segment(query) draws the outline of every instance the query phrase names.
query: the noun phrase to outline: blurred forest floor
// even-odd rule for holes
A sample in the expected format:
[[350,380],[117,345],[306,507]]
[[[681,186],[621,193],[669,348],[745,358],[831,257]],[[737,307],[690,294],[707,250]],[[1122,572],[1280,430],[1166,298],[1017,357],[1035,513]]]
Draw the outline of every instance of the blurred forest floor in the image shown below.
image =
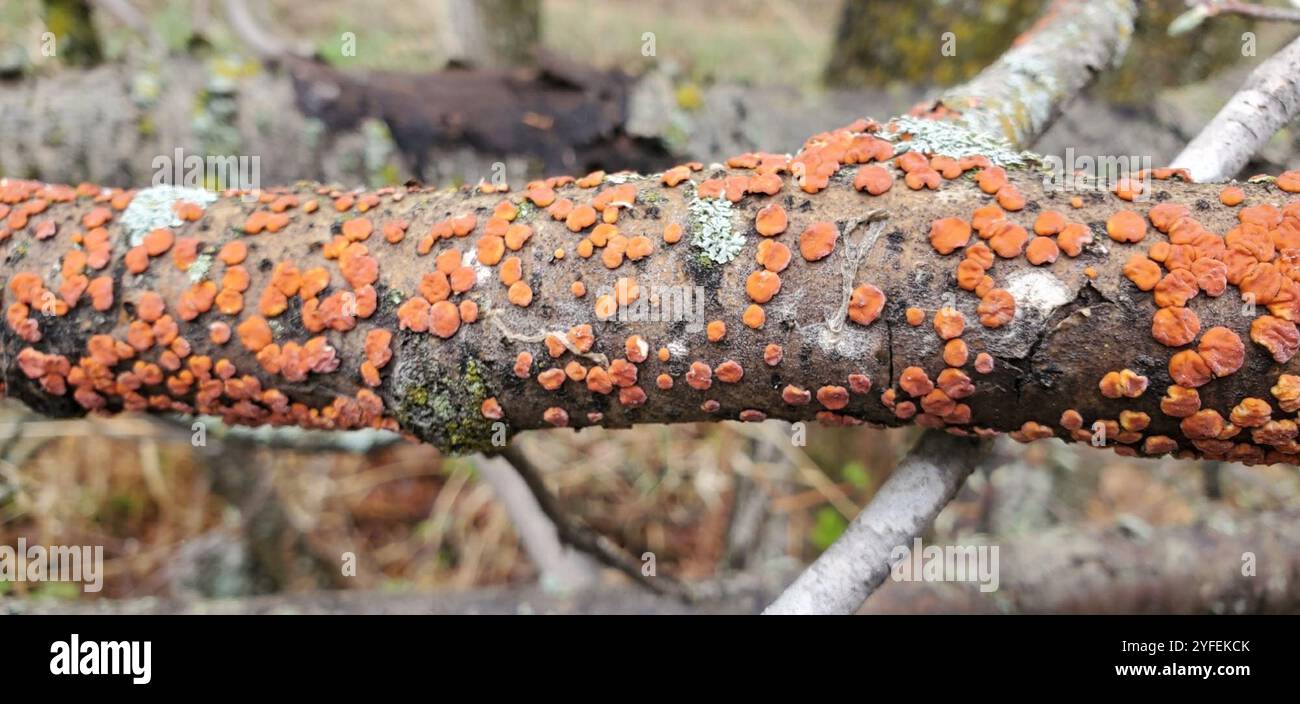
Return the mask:
[[[193,447],[188,431],[135,417],[48,422],[7,401],[0,408],[0,543],[105,545],[105,590],[89,596],[70,583],[0,583],[0,610],[20,610],[18,598],[71,602],[148,597],[188,599],[340,589],[407,592],[529,584],[537,578],[508,517],[470,459],[441,457],[430,447],[400,443],[361,453],[274,448],[212,436],[206,449]],[[828,546],[879,487],[917,432],[809,427],[806,447],[793,446],[781,425],[713,425],[540,431],[516,439],[544,470],[564,507],[636,554],[654,552],[658,570],[694,581],[720,577],[733,567],[787,573]],[[1053,440],[1009,448],[1001,467],[973,475],[926,539],[941,544],[977,534],[995,543],[1061,526],[1121,526],[1137,535],[1160,526],[1192,526],[1208,517],[1300,508],[1300,476],[1293,467],[1130,459]],[[751,2],[544,0],[542,27],[545,46],[590,64],[645,70],[640,33],[655,32],[659,61],[676,63],[676,101],[689,109],[702,86],[716,81],[765,86],[820,86],[832,51],[840,3],[834,0]],[[337,67],[430,71],[440,68],[437,2],[364,3],[352,0],[276,1],[265,4],[277,33],[308,40]],[[1175,130],[1195,131],[1250,66],[1227,64],[1191,78],[1165,75],[1163,114]],[[217,3],[136,2],[167,36],[186,36],[196,22],[222,50],[237,51],[237,43],[222,29]],[[1,0],[0,58],[41,26],[36,1]],[[736,556],[736,505],[762,498],[771,513],[765,536]],[[882,98],[859,113],[887,116],[925,89],[914,76],[874,88]],[[1119,82],[1090,100],[1140,123],[1156,118],[1131,102],[1131,95],[1151,91]],[[1114,137],[1113,127],[1073,114],[1058,145]],[[221,477],[252,470],[259,481],[233,501]],[[103,36],[110,59],[121,54],[131,38],[110,24]],[[252,533],[264,506],[277,506],[274,538]],[[1294,161],[1294,134],[1276,139],[1273,160]],[[356,32],[357,57],[338,55],[338,35]],[[355,555],[356,576],[343,576],[339,566]]]

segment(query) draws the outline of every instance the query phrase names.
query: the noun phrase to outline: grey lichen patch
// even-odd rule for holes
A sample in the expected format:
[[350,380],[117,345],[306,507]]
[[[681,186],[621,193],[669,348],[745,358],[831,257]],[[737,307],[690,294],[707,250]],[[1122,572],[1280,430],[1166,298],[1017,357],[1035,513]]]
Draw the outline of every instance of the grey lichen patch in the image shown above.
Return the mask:
[[[915,151],[925,154],[943,155],[956,158],[983,155],[995,164],[1003,166],[1024,166],[1041,160],[1036,154],[1016,150],[1009,142],[992,132],[980,132],[950,121],[901,116],[892,121],[898,128],[897,132],[882,131],[877,136],[895,142],[901,151]],[[910,135],[910,140],[901,141],[902,135]]]
[[406,354],[394,373],[394,386],[397,400],[395,415],[402,428],[434,445],[444,454],[457,455],[485,451],[492,447],[493,424],[478,412],[484,400],[490,395],[481,363],[471,358],[463,362],[457,375],[440,375],[441,366],[434,364],[428,358],[431,348],[421,345],[414,354]]
[[169,185],[160,185],[138,191],[134,196],[122,216],[121,223],[129,239],[130,246],[140,246],[145,235],[152,230],[164,227],[180,227],[184,222],[175,214],[174,205],[179,202],[192,202],[204,209],[219,198],[216,193],[202,189],[181,187]]
[[732,203],[724,198],[700,198],[693,184],[688,186],[689,196],[688,206],[692,230],[692,245],[702,250],[703,257],[716,264],[726,264],[736,257],[745,244],[745,236],[735,230],[732,223],[733,213]]
[[604,180],[607,183],[617,185],[625,183],[646,180],[648,176],[632,171],[623,171],[611,174],[607,174]]
[[187,270],[187,275],[191,283],[197,284],[205,278],[209,272],[213,263],[214,255],[213,251],[205,251],[197,257]]

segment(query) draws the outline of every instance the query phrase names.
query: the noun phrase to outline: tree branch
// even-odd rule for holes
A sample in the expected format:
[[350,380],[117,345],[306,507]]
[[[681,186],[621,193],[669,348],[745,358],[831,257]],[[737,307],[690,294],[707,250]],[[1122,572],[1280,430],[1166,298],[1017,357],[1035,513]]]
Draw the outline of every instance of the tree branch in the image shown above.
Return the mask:
[[[479,457],[475,462],[479,473],[490,485],[515,527],[529,557],[538,568],[543,585],[567,591],[591,585],[597,580],[596,566],[585,554],[572,551],[561,542],[561,531],[553,519],[542,509],[542,501],[547,498],[533,493],[533,487],[514,466],[511,462],[500,456]],[[556,516],[562,520],[571,520],[561,513]]]
[[1132,34],[1138,5],[1130,0],[1054,0],[1034,26],[1015,40],[1014,47],[969,82],[946,91],[937,101],[917,107],[913,113],[953,118],[976,133],[1001,137],[1017,148],[1027,148],[1050,126],[1070,101],[1102,71],[1118,63],[1125,51]]
[[1236,176],[1249,160],[1275,133],[1292,119],[1300,108],[1300,39],[1295,39],[1251,72],[1245,84],[1173,161],[1172,167],[1187,169],[1195,180],[1207,182],[1223,181]]
[[265,23],[257,18],[244,0],[222,0],[227,21],[233,33],[253,52],[263,60],[273,60],[293,56],[304,58],[311,56],[312,50],[308,45],[287,41],[264,29]]
[[853,614],[890,572],[891,554],[897,546],[907,546],[928,527],[980,461],[985,449],[972,441],[932,431],[921,437],[916,446],[903,460],[873,498],[836,541],[765,610],[764,614]]
[[514,445],[502,449],[500,457],[510,464],[522,479],[535,499],[541,511],[554,526],[561,541],[590,556],[605,565],[621,572],[630,578],[632,582],[658,594],[671,596],[690,601],[694,595],[688,586],[668,576],[656,574],[643,575],[642,570],[643,563],[607,537],[591,528],[579,519],[564,512],[557,499],[546,486],[541,470]]
[[[1183,452],[1258,462],[1295,451],[1281,436],[1244,433],[1232,441],[1207,437],[1162,402],[1174,350],[1150,333],[1157,302],[1124,274],[1126,263],[1167,237],[1147,224],[1140,243],[1108,239],[1105,224],[1122,211],[1148,212],[1152,207],[1093,191],[1074,209],[1069,195],[1021,168],[1008,171],[1008,191],[1018,191],[1033,209],[1005,213],[1005,221],[1030,231],[1044,209],[1086,226],[1091,245],[1039,267],[1020,256],[997,258],[988,270],[1011,318],[1002,325],[977,293],[953,285],[962,254],[938,255],[925,233],[946,216],[963,220],[995,200],[968,177],[941,181],[938,195],[897,184],[877,197],[853,189],[853,168],[844,168],[814,195],[785,175],[778,196],[747,194],[736,202],[698,197],[701,188],[753,176],[741,167],[691,174],[691,187],[634,177],[594,189],[560,185],[555,195],[583,205],[631,189],[631,207],[617,207],[620,234],[654,250],[636,262],[578,253],[593,226],[576,233],[525,196],[407,189],[354,193],[307,185],[265,193],[266,203],[222,197],[171,229],[176,243],[159,257],[135,260],[155,223],[174,223],[169,189],[87,195],[58,203],[70,190],[8,180],[9,214],[1,264],[7,320],[0,333],[7,393],[52,416],[133,409],[217,415],[230,424],[290,424],[329,430],[370,427],[405,431],[452,454],[490,449],[496,422],[507,434],[543,427],[774,418],[897,425],[914,421],[977,434],[995,430],[1092,442],[1091,424],[1144,412],[1148,425],[1104,440],[1122,451]],[[1278,380],[1291,369],[1285,322],[1291,306],[1276,293],[1253,315],[1233,299],[1191,291],[1184,303],[1197,314],[1200,329],[1226,327],[1242,344],[1240,373],[1224,373],[1206,386],[1199,401],[1225,423],[1237,402],[1248,396],[1291,404]],[[841,304],[839,253],[810,262],[795,253],[772,300],[756,304],[747,285],[761,240],[799,249],[803,231],[817,222],[848,223],[875,209],[891,213],[881,241],[866,256],[853,286],[875,285],[886,301],[873,322],[865,293],[858,314],[835,335],[824,322]],[[1186,217],[1211,233],[1231,233],[1240,210],[1219,205],[1217,186],[1152,180],[1152,200],[1187,207]],[[960,312],[966,358],[950,366],[932,318],[944,306]],[[1244,185],[1247,202],[1275,205],[1281,233],[1296,217],[1281,182]],[[1150,389],[1130,396],[1102,394],[1101,379],[1124,368],[1146,378]],[[751,230],[760,209],[779,204],[790,221],[786,233],[768,239]],[[531,237],[496,261],[501,226],[528,226]],[[816,137],[801,157],[809,157],[830,140],[874,140],[882,136],[846,130]],[[704,263],[702,246],[724,241],[740,245],[733,261]],[[469,290],[445,294],[436,289],[439,256],[441,260]],[[89,246],[106,259],[98,270],[86,263],[88,223],[111,216]],[[591,348],[578,357],[567,346],[525,341],[563,336],[583,324],[573,337]],[[519,257],[521,281],[513,298],[501,280],[508,257]],[[476,220],[473,235],[430,238],[466,215]],[[431,297],[457,312],[431,333]],[[618,307],[618,279],[636,280],[639,296]],[[371,356],[383,363],[375,387],[363,380],[361,367]],[[246,233],[275,214],[287,221],[279,232]],[[490,217],[503,200],[519,211],[512,223]],[[673,225],[691,228],[680,243],[666,244],[663,233]],[[761,328],[744,324],[751,303],[765,311]],[[243,263],[223,263],[220,250],[244,247]],[[711,321],[726,323],[726,335],[713,342],[704,328]],[[380,230],[409,224],[400,242],[389,243]],[[288,288],[309,272],[325,289]],[[98,309],[82,277],[102,280]],[[365,342],[387,338],[391,360]],[[596,301],[615,306],[608,320],[596,316]],[[924,325],[909,325],[908,308],[921,310]],[[274,214],[276,199],[300,204]],[[1087,423],[1062,425],[1067,410]],[[704,203],[727,203],[712,214],[704,215]]]
[[1239,2],[1235,0],[1191,0],[1189,4],[1202,6],[1210,17],[1221,14],[1230,15],[1236,15],[1269,21],[1300,22],[1300,9],[1268,6],[1258,4]]

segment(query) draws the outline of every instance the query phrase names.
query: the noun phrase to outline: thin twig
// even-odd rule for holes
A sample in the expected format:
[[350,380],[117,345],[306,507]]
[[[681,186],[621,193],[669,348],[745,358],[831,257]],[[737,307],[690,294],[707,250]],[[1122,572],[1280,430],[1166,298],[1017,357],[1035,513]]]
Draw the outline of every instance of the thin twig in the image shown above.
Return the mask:
[[520,473],[502,456],[478,456],[475,463],[479,473],[487,482],[513,524],[526,552],[538,569],[544,582],[549,581],[566,590],[588,586],[596,581],[596,569],[589,556],[564,545],[560,538],[558,527],[542,509],[540,501]]
[[542,510],[555,526],[561,541],[593,557],[598,561],[631,577],[632,581],[658,594],[679,598],[685,601],[692,601],[694,596],[689,586],[670,577],[657,574],[648,578],[642,575],[642,563],[607,537],[591,528],[579,519],[566,513],[559,504],[558,499],[546,486],[540,470],[514,445],[501,450],[500,456],[511,464],[524,480]]
[[227,21],[233,33],[263,60],[272,60],[289,56],[306,57],[312,54],[307,46],[288,42],[263,29],[263,24],[255,16],[244,0],[224,0],[223,4]]
[[852,614],[891,572],[891,556],[897,546],[911,546],[913,539],[924,532],[988,451],[987,445],[929,430],[899,465],[865,509],[861,511],[836,542],[805,570],[785,592],[765,610],[764,614]]
[[1188,4],[1203,6],[1209,16],[1222,15],[1236,15],[1269,21],[1300,22],[1300,9],[1286,8],[1239,2],[1232,0],[1194,0]]

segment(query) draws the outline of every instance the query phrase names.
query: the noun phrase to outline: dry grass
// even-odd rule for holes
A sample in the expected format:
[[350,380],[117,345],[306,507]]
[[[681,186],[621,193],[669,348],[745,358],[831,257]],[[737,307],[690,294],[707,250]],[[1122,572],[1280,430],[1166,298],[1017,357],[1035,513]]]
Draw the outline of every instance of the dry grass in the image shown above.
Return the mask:
[[[104,545],[106,557],[104,597],[226,595],[248,590],[234,568],[254,552],[279,551],[273,563],[286,566],[280,590],[467,588],[536,578],[506,515],[467,459],[443,460],[429,447],[401,444],[366,454],[258,449],[205,454],[151,420],[128,417],[66,422],[21,417],[11,404],[1,420],[0,543]],[[806,448],[791,445],[784,425],[725,423],[712,426],[650,426],[627,430],[546,431],[518,439],[543,470],[565,507],[633,552],[654,551],[659,568],[692,580],[720,574],[738,481],[750,481],[762,489],[783,529],[779,551],[791,560],[808,561],[869,498],[916,432],[811,428]],[[1032,510],[1048,523],[1137,521],[1152,526],[1189,524],[1206,510],[1205,474],[1199,463],[1137,461],[1051,442],[1015,449],[1017,460],[1052,482],[1051,494]],[[1226,468],[1221,473],[1225,503],[1241,512],[1300,506],[1300,478],[1294,468]],[[269,475],[268,495],[283,506],[290,527],[280,543],[249,532],[256,503],[241,513],[212,491],[216,473],[256,471]],[[938,520],[938,537],[989,531],[994,494],[984,477],[976,477]],[[18,583],[0,587],[18,596],[87,598],[69,585]],[[346,553],[356,556],[356,577],[340,577]],[[16,441],[9,422],[26,421]]]

